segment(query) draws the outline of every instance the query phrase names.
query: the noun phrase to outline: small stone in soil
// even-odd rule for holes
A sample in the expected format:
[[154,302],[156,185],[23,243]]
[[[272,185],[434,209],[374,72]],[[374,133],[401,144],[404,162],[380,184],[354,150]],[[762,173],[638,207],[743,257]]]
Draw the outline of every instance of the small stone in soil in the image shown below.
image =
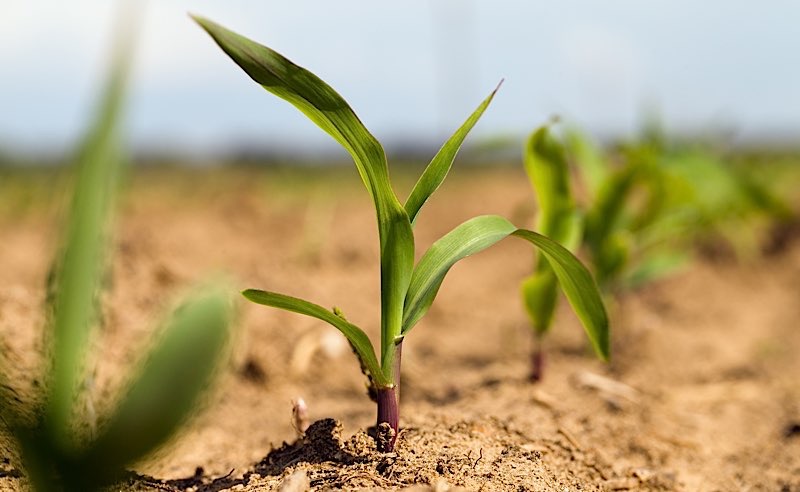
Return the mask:
[[246,380],[256,384],[264,384],[266,381],[266,373],[261,365],[256,360],[249,358],[242,367],[240,371],[241,376]]
[[790,422],[784,429],[784,437],[787,438],[800,437],[800,422]]

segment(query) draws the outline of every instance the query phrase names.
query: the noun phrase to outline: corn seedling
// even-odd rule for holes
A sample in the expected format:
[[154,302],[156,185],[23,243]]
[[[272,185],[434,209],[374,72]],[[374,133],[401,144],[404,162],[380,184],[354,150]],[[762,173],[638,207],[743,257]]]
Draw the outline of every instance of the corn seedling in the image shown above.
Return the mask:
[[338,309],[329,310],[307,301],[281,294],[259,290],[245,290],[244,296],[254,302],[314,317],[333,325],[347,338],[360,362],[377,405],[378,447],[386,452],[393,449],[398,430],[400,369],[403,340],[429,309],[448,271],[457,261],[487,248],[504,238],[512,236],[527,240],[542,252],[583,324],[596,351],[604,358],[608,353],[608,330],[606,313],[597,288],[590,274],[570,252],[551,239],[529,230],[519,229],[501,216],[479,216],[465,222],[434,243],[415,265],[413,226],[423,205],[444,180],[463,141],[493,99],[494,92],[487,97],[436,154],[415,185],[403,206],[390,185],[388,167],[383,148],[364,126],[345,100],[321,79],[272,50],[200,17],[194,17],[225,53],[264,89],[294,105],[349,152],[375,206],[379,232],[381,281],[380,359],[365,332],[347,320]]
[[96,296],[104,268],[105,245],[114,192],[124,157],[119,140],[119,122],[129,57],[127,49],[117,52],[116,63],[96,120],[76,160],[77,168],[71,207],[68,217],[64,243],[53,281],[52,315],[48,325],[51,359],[44,388],[27,403],[4,398],[0,403],[2,420],[18,444],[22,464],[35,490],[46,491],[60,490],[75,491],[96,490],[122,477],[126,466],[140,459],[167,440],[189,415],[203,389],[208,385],[229,335],[230,299],[218,289],[203,289],[185,302],[165,323],[159,340],[145,357],[137,373],[132,374],[116,405],[100,418],[101,427],[90,435],[78,429],[86,426],[75,404],[80,396],[92,327],[96,322]]
[[[544,126],[532,134],[526,144],[524,165],[537,197],[539,207],[536,228],[542,234],[556,241],[571,251],[575,250],[581,241],[583,224],[571,192],[570,174],[563,147],[549,134],[548,127]],[[535,382],[541,379],[544,369],[543,339],[550,329],[559,296],[558,279],[553,268],[545,255],[537,250],[535,272],[520,284],[523,301],[535,334],[534,346],[531,357],[530,379]]]
[[[545,126],[535,131],[528,140],[525,149],[525,166],[538,200],[537,230],[573,251],[580,249],[586,253],[601,291],[614,296],[670,274],[689,263],[692,242],[716,230],[739,241],[745,236],[742,225],[745,219],[758,215],[785,222],[791,215],[788,206],[770,189],[701,147],[667,145],[667,140],[661,132],[649,128],[638,141],[621,145],[617,155],[603,153],[575,129],[566,134],[566,146]],[[542,378],[544,358],[542,340],[550,329],[558,299],[557,281],[545,256],[537,252],[535,272],[521,284],[522,297],[535,334],[535,343],[531,359],[531,380]],[[583,189],[580,197],[572,193],[572,176],[574,170]],[[723,233],[735,227],[736,234]]]
[[[635,281],[642,282],[673,268],[683,257],[671,250],[658,250],[643,240],[656,224],[662,224],[660,230],[667,230],[664,215],[662,188],[653,170],[642,160],[632,160],[617,168],[611,168],[599,153],[576,132],[569,135],[588,197],[588,203],[579,204],[572,190],[572,175],[566,147],[554,136],[547,125],[534,132],[527,141],[524,154],[524,165],[538,200],[537,230],[572,251],[584,249],[587,253],[600,289],[606,294],[618,291],[621,285],[629,286]],[[537,381],[543,377],[544,359],[543,340],[551,328],[559,297],[557,277],[547,256],[537,251],[535,271],[521,283],[522,298],[535,335],[531,359],[530,380]]]

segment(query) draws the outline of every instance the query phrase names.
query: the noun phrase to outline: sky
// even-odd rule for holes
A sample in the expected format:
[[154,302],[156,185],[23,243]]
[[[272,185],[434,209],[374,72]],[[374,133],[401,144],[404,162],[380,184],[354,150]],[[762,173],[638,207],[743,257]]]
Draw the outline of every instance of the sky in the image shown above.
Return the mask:
[[474,139],[524,135],[555,115],[598,136],[624,136],[634,133],[647,111],[657,111],[668,130],[685,133],[733,128],[742,138],[800,138],[800,2],[774,0],[761,2],[729,0],[558,0],[408,0],[400,3],[371,0],[215,0],[133,0],[139,13],[122,9],[120,0],[0,0],[0,148],[31,150],[69,147],[82,133],[102,83],[118,19],[141,20],[127,120],[130,141],[139,148],[183,151],[194,153],[231,150],[243,146],[267,149],[331,149],[336,145],[302,115],[249,80],[187,16],[187,12],[199,13],[274,49],[320,76],[341,93],[379,140],[406,142],[442,140],[461,123],[502,78],[502,89],[476,129]]

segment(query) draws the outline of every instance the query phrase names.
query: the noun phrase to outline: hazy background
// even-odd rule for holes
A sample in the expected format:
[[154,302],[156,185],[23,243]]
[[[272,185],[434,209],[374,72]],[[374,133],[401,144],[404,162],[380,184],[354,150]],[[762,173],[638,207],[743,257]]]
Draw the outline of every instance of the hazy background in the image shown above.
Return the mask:
[[[504,77],[503,89],[476,129],[473,143],[495,136],[521,137],[555,113],[603,138],[634,133],[646,111],[658,111],[669,130],[680,134],[728,130],[741,141],[800,142],[800,3],[791,1],[652,1],[412,0],[404,2],[365,0],[310,1],[153,0],[139,2],[142,20],[128,122],[132,142],[137,150],[195,154],[233,152],[243,148],[269,151],[338,152],[336,145],[298,112],[252,83],[185,14],[199,13],[271,47],[325,79],[347,99],[365,123],[388,147],[439,144]],[[51,152],[67,148],[81,134],[102,81],[120,2],[105,0],[0,0],[0,149],[16,152]]]

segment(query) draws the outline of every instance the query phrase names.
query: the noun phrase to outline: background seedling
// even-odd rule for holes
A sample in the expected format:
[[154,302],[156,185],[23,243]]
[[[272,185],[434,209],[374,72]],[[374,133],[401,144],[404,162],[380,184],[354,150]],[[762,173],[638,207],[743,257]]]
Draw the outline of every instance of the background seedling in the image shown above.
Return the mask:
[[268,91],[291,103],[344,147],[351,155],[376,209],[380,246],[381,288],[380,359],[364,330],[351,323],[336,309],[331,311],[307,301],[277,293],[258,290],[245,290],[244,295],[251,301],[317,318],[333,325],[348,338],[369,380],[370,389],[377,403],[378,445],[382,450],[392,451],[397,434],[399,417],[398,397],[402,346],[404,338],[430,307],[448,270],[459,260],[485,249],[509,235],[528,240],[547,257],[554,273],[586,329],[596,351],[603,357],[608,356],[608,330],[606,313],[591,275],[571,253],[547,237],[515,226],[500,216],[481,216],[468,220],[434,243],[415,266],[413,226],[423,205],[444,180],[463,141],[492,100],[494,92],[486,98],[438,152],[417,182],[403,206],[390,185],[387,162],[382,146],[368,131],[342,97],[315,75],[291,62],[276,52],[203,18],[194,17],[226,53],[255,81]]
[[[571,191],[570,174],[563,147],[550,134],[546,125],[533,133],[527,142],[525,152],[525,168],[537,197],[539,208],[536,228],[541,233],[556,241],[571,251],[575,250],[581,239],[583,231],[583,220],[577,209]],[[532,351],[530,377],[532,381],[539,381],[543,375],[544,365],[543,339],[551,327],[559,293],[558,279],[546,256],[537,251],[535,272],[523,281],[521,288],[522,297],[535,334],[534,347]]]
[[596,268],[596,277],[603,290],[620,293],[667,275],[690,263],[696,245],[722,242],[741,258],[752,257],[759,242],[759,228],[753,226],[759,221],[770,223],[786,223],[792,220],[791,208],[779,194],[775,185],[758,179],[752,169],[733,163],[710,142],[670,140],[657,125],[648,124],[638,139],[620,144],[604,153],[597,149],[580,133],[572,130],[567,137],[567,150],[576,166],[578,177],[587,186],[584,200],[586,212],[585,244]]
[[0,403],[2,420],[16,440],[23,465],[34,488],[43,491],[63,490],[74,491],[96,490],[120,478],[128,465],[140,459],[165,442],[191,413],[202,391],[208,384],[229,337],[230,298],[218,288],[207,287],[192,295],[166,321],[156,344],[142,359],[139,370],[132,374],[116,405],[103,416],[98,431],[89,435],[80,431],[82,417],[75,407],[85,380],[85,365],[91,330],[97,318],[96,296],[105,265],[105,245],[114,193],[124,157],[119,140],[119,126],[130,55],[130,39],[126,39],[125,49],[118,50],[112,74],[97,117],[76,160],[77,167],[71,207],[67,220],[64,245],[53,275],[52,315],[48,328],[52,360],[43,389],[26,403],[4,398]]
[[[772,222],[786,222],[792,218],[790,207],[770,188],[747,174],[747,168],[731,166],[704,146],[669,145],[665,135],[653,127],[648,127],[638,139],[604,153],[577,130],[568,131],[563,145],[545,125],[528,138],[525,150],[525,168],[536,194],[538,205],[537,230],[572,250],[582,249],[588,258],[601,291],[611,298],[672,273],[691,262],[694,245],[714,233],[729,240],[736,251],[752,250],[754,240],[743,231],[752,230],[747,221],[756,216],[765,216]],[[531,380],[542,378],[543,362],[542,340],[551,327],[558,299],[557,282],[546,257],[537,252],[535,272],[521,285],[522,296],[536,337],[531,360]],[[580,187],[581,193],[572,193],[573,171]]]
[[[584,249],[602,293],[610,295],[666,274],[686,261],[686,253],[675,248],[674,239],[687,226],[681,211],[669,209],[666,205],[662,173],[655,163],[645,158],[628,158],[620,165],[614,165],[581,135],[574,131],[566,136],[585,196],[580,197],[572,192],[572,172],[567,148],[552,133],[549,126],[543,126],[534,132],[527,141],[524,154],[524,163],[538,202],[537,230],[556,240],[571,251]],[[535,272],[521,284],[522,296],[535,336],[531,359],[530,380],[537,381],[543,377],[544,365],[543,340],[551,328],[559,297],[558,282],[546,257],[537,252]]]
[[754,256],[758,249],[761,234],[759,227],[752,226],[759,221],[770,223],[787,223],[794,217],[791,208],[777,192],[776,184],[759,180],[758,175],[763,169],[756,170],[738,165],[725,155],[723,142],[686,142],[668,139],[658,124],[650,124],[636,141],[624,143],[619,150],[626,161],[636,162],[639,166],[651,169],[652,181],[657,182],[660,188],[661,216],[676,217],[688,239],[695,243],[723,242],[741,259]]

